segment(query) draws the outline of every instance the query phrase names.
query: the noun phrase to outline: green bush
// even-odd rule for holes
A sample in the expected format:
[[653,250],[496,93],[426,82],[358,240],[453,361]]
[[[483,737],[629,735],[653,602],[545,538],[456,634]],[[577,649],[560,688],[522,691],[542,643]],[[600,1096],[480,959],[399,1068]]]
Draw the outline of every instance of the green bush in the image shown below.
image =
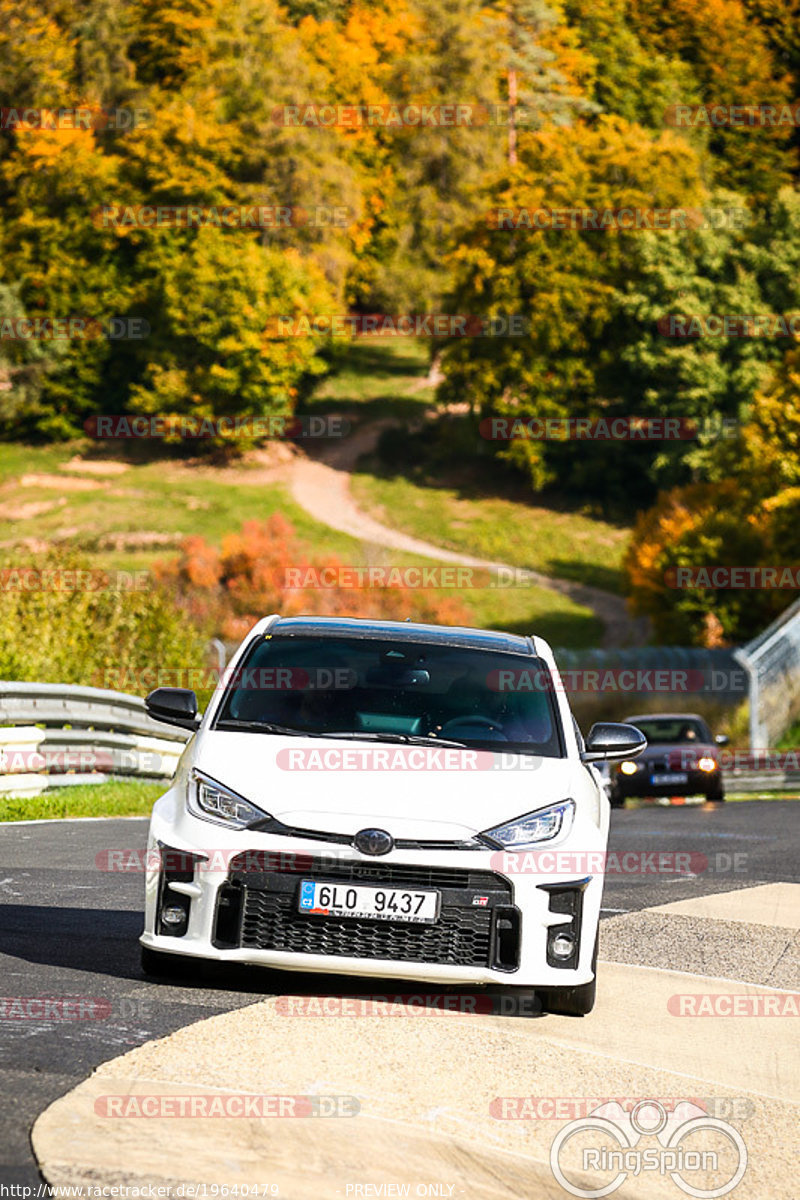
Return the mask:
[[[52,552],[34,562],[18,563],[3,570],[0,594],[0,675],[2,679],[118,687],[136,694],[150,689],[136,684],[146,669],[176,672],[204,666],[208,639],[206,631],[188,621],[165,589],[157,585],[149,573],[109,573],[90,567],[85,560],[72,552]],[[78,572],[85,572],[80,587],[74,587]],[[125,589],[126,582],[144,585]]]

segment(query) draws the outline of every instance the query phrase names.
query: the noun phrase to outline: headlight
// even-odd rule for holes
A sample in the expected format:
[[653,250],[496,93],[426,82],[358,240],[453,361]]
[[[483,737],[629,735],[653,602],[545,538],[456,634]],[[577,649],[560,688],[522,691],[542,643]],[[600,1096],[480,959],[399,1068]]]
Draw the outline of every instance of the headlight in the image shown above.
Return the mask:
[[193,770],[189,781],[187,793],[187,809],[198,817],[229,827],[240,829],[259,819],[268,818],[270,814],[213,781]]
[[626,760],[621,763],[619,769],[622,774],[627,775],[633,775],[638,769],[638,764],[632,761]]
[[530,845],[555,838],[562,831],[566,832],[570,828],[574,814],[575,804],[573,800],[568,800],[561,803],[521,817],[505,824],[485,831],[485,836],[507,849],[523,848]]
[[700,758],[697,763],[697,766],[701,771],[709,773],[717,769],[717,762],[711,757],[706,756]]

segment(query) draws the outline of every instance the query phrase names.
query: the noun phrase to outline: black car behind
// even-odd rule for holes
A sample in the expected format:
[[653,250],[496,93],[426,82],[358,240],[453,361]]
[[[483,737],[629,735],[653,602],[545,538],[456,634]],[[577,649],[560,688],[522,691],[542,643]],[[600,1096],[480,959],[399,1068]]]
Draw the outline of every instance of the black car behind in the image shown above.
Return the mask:
[[648,746],[637,759],[616,764],[612,770],[611,799],[612,806],[621,806],[627,797],[691,796],[701,794],[709,801],[722,801],[725,797],[717,748],[728,743],[728,737],[721,735],[715,738],[703,718],[694,713],[665,713],[628,716],[624,720],[640,729],[647,739]]

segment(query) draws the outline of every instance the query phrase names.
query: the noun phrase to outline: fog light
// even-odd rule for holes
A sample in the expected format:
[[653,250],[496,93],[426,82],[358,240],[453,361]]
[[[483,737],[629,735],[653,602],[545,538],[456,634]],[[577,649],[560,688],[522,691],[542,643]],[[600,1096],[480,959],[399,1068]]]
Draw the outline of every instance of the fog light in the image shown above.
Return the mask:
[[717,763],[712,757],[701,757],[697,764],[698,768],[704,772],[709,773],[713,771],[717,768]]
[[555,935],[551,944],[552,953],[559,958],[568,958],[573,954],[575,947],[575,943],[574,938],[564,933]]
[[634,774],[637,770],[637,764],[631,761],[624,761],[620,766],[621,773],[628,775]]
[[168,906],[163,909],[161,915],[161,919],[164,925],[176,929],[185,923],[187,915],[184,909],[179,906]]

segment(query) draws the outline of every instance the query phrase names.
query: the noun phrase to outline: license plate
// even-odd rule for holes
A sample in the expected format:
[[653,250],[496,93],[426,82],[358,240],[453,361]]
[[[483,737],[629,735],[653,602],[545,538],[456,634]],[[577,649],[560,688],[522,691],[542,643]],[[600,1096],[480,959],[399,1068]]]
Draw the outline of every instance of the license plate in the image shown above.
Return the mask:
[[301,879],[298,905],[300,913],[337,917],[348,916],[366,919],[399,921],[413,923],[434,923],[438,917],[440,892],[432,890],[416,890],[328,883]]
[[650,781],[654,785],[663,785],[684,783],[688,782],[688,773],[673,773],[669,774],[653,774]]

